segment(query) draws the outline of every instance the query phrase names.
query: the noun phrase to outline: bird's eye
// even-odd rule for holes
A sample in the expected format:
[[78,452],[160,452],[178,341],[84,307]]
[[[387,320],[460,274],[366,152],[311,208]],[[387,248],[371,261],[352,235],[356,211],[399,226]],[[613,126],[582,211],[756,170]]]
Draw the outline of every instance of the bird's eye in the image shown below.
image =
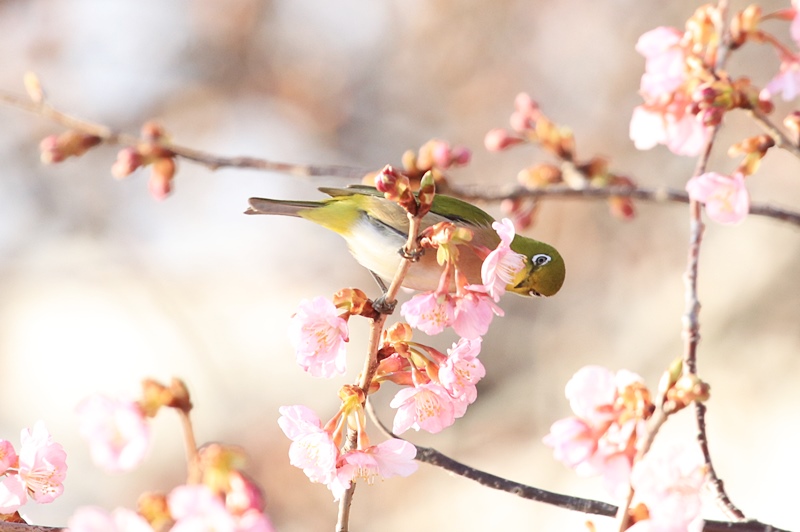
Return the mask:
[[543,266],[548,263],[552,260],[551,256],[544,254],[537,254],[532,257],[532,265],[539,267]]

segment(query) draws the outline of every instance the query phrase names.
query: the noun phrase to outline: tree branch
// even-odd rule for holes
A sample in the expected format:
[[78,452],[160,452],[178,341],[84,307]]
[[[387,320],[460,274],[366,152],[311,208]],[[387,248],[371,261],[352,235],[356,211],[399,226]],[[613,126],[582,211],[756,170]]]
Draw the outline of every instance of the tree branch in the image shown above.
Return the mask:
[[[320,176],[332,176],[359,179],[366,174],[367,170],[350,166],[336,165],[309,165],[280,162],[246,156],[236,156],[228,157],[211,154],[162,140],[148,142],[170,151],[180,157],[202,165],[212,170],[227,167],[277,172],[301,177]],[[135,146],[143,141],[135,136],[115,131],[104,125],[75,117],[59,111],[45,102],[37,103],[23,97],[0,91],[0,101],[10,106],[36,114],[65,127],[99,137],[106,144],[125,146]]]
[[[564,185],[556,185],[543,188],[531,189],[521,186],[502,187],[492,190],[482,186],[461,186],[444,183],[439,185],[440,192],[469,201],[497,202],[506,199],[558,197],[567,198],[606,199],[616,196],[657,203],[689,203],[688,194],[683,191],[660,187],[652,188],[624,186],[574,188]],[[179,157],[196,163],[213,170],[225,167],[277,172],[302,177],[329,176],[360,180],[370,170],[346,165],[314,165],[280,162],[249,156],[221,156],[160,140],[153,142],[158,146],[170,151]],[[0,102],[38,115],[66,127],[99,137],[107,144],[125,146],[135,146],[143,140],[133,135],[116,132],[104,125],[75,117],[57,110],[45,102],[37,103],[23,97],[0,91]],[[750,214],[767,217],[800,226],[800,212],[781,208],[762,203],[751,203]],[[769,122],[768,118],[753,111],[754,119],[765,127],[771,127],[774,135],[783,135],[782,140],[776,139],[776,144],[793,146],[790,140]],[[800,158],[800,148],[796,149]]]

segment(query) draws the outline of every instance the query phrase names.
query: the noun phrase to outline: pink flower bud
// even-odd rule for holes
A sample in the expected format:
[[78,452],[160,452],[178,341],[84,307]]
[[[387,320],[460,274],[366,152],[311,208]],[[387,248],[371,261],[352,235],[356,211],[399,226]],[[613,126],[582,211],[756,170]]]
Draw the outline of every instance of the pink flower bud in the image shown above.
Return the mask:
[[113,176],[118,179],[124,178],[129,175],[143,164],[143,159],[140,153],[135,148],[127,147],[118,152],[116,161],[112,166],[111,171]]
[[57,163],[63,161],[66,157],[59,145],[58,139],[58,135],[49,135],[40,141],[39,145],[41,162],[44,164],[48,164]]
[[511,146],[524,142],[522,138],[513,135],[505,129],[499,128],[494,128],[485,134],[484,145],[488,151],[501,151]]

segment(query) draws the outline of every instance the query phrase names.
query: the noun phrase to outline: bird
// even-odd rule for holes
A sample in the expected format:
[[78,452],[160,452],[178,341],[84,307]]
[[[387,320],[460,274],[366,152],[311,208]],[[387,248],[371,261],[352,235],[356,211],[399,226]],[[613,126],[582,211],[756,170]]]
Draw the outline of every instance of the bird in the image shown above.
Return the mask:
[[[308,220],[335,232],[344,238],[352,255],[360,264],[384,279],[392,279],[403,256],[398,252],[407,244],[409,223],[406,211],[395,201],[388,199],[375,188],[363,185],[352,185],[346,188],[323,187],[318,189],[331,197],[319,201],[283,200],[252,197],[244,214],[261,214],[299,217]],[[436,193],[430,210],[421,220],[421,230],[443,221],[471,229],[473,237],[469,244],[460,246],[457,266],[471,284],[481,284],[481,266],[484,255],[477,253],[480,248],[492,250],[500,243],[500,238],[492,227],[494,218],[476,206],[456,198]],[[520,235],[515,235],[510,245],[512,250],[524,256],[525,265],[506,287],[506,291],[525,296],[552,296],[560,290],[565,278],[565,262],[554,246]],[[412,290],[433,291],[439,287],[443,266],[438,264],[435,253],[425,253],[410,267],[402,285]]]

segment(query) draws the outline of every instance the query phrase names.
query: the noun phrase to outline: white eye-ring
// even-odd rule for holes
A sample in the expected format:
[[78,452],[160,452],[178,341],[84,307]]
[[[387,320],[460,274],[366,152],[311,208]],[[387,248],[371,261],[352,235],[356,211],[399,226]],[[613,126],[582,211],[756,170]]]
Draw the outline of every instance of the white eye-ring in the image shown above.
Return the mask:
[[537,254],[532,257],[532,264],[537,267],[541,267],[548,263],[552,260],[551,256],[544,254]]

